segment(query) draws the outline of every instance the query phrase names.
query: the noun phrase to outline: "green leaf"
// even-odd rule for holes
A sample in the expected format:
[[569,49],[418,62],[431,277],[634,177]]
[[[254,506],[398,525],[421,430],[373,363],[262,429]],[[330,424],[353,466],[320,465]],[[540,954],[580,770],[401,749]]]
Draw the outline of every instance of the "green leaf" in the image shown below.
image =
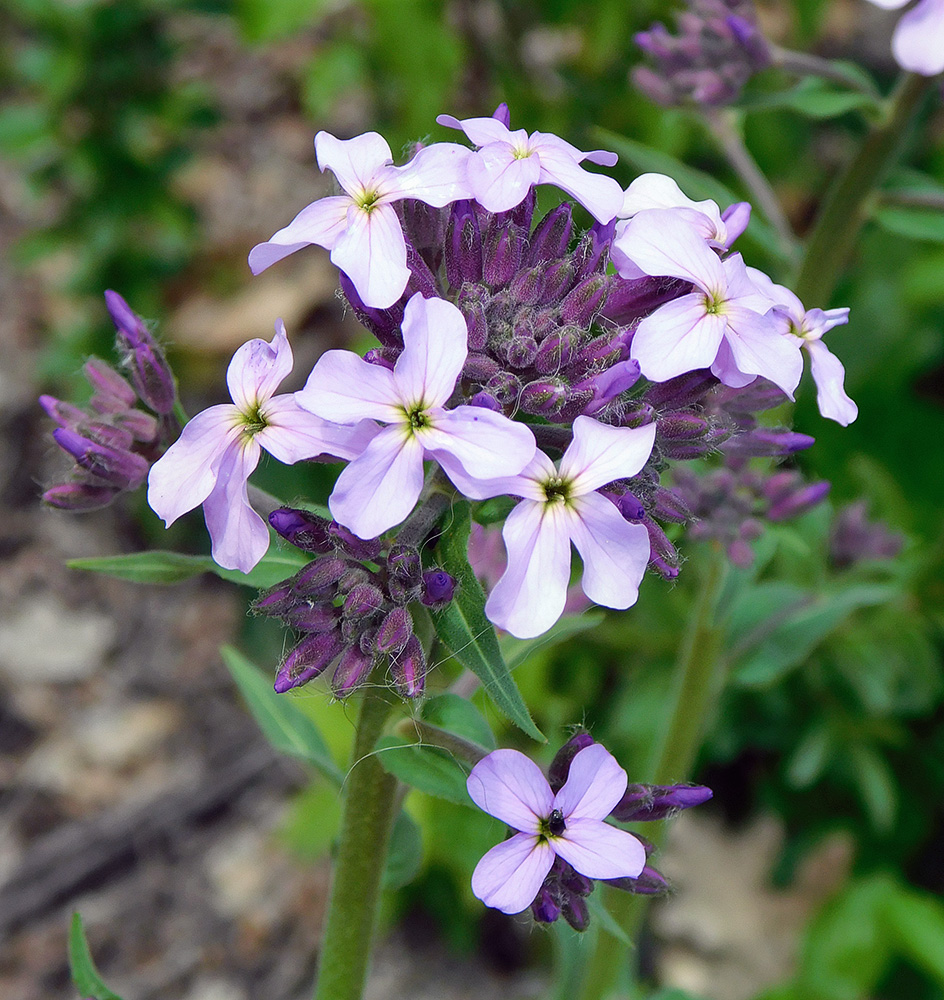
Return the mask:
[[457,581],[455,597],[443,610],[432,614],[437,635],[454,657],[478,676],[487,694],[503,713],[533,739],[544,742],[545,738],[533,721],[503,658],[494,627],[485,615],[485,595],[468,562],[467,549],[471,523],[470,505],[466,502],[453,504],[448,530],[443,533],[438,548],[442,565]]
[[934,208],[881,206],[873,211],[872,218],[883,228],[889,232],[913,240],[944,244],[944,212]]
[[396,889],[406,885],[414,879],[419,870],[422,860],[422,840],[420,830],[416,822],[405,811],[401,810],[395,821],[391,835],[391,840],[385,868],[382,878],[382,886],[386,889]]
[[268,42],[293,35],[319,22],[333,6],[328,0],[280,0],[276,3],[266,0],[238,0],[236,13],[239,24],[246,39],[255,43]]
[[270,679],[258,668],[234,648],[225,645],[221,650],[221,654],[253,716],[263,733],[275,749],[311,763],[327,778],[339,785],[343,779],[314,721],[293,703],[293,698],[287,694],[278,694],[274,691]]
[[541,652],[582,632],[594,628],[604,620],[605,616],[603,612],[592,611],[576,615],[569,615],[558,620],[552,628],[538,637],[530,639],[520,639],[510,635],[504,635],[500,641],[500,647],[509,670],[515,669],[534,653]]
[[304,553],[296,550],[281,550],[270,548],[261,561],[247,574],[221,567],[208,556],[199,556],[160,550],[110,556],[72,559],[66,562],[67,568],[95,572],[138,583],[172,584],[206,572],[211,572],[228,581],[259,589],[270,587],[293,575],[308,561]]
[[849,749],[849,761],[853,775],[874,827],[880,831],[890,831],[893,825],[898,804],[898,795],[895,777],[889,765],[881,754],[871,747],[858,743]]
[[629,949],[635,950],[635,944],[616,920],[609,912],[604,904],[600,893],[595,893],[586,898],[588,908],[592,921],[598,922],[601,928]]
[[376,747],[377,757],[386,770],[405,783],[429,795],[463,805],[472,805],[466,787],[468,771],[458,760],[440,748],[422,744],[412,743],[398,736],[390,735],[380,739]]
[[446,693],[429,699],[422,707],[422,718],[427,722],[471,741],[488,750],[494,750],[496,746],[495,737],[487,721],[475,705],[457,694]]
[[891,895],[886,904],[886,916],[889,932],[896,942],[898,951],[909,958],[937,981],[939,985],[944,986],[944,907],[940,899],[900,887],[898,892]]
[[77,912],[73,914],[69,933],[68,952],[72,980],[79,993],[84,997],[94,1000],[121,1000],[121,998],[106,986],[99,975],[92,958],[80,916]]
[[832,737],[828,727],[820,723],[815,725],[807,731],[798,744],[788,763],[786,776],[788,782],[792,787],[800,789],[807,788],[813,784],[823,771],[833,748]]
[[742,109],[748,111],[784,108],[792,110],[811,118],[824,120],[838,117],[859,108],[878,108],[879,99],[855,90],[841,89],[826,81],[815,77],[808,77],[793,87],[779,92],[754,98],[739,105]]

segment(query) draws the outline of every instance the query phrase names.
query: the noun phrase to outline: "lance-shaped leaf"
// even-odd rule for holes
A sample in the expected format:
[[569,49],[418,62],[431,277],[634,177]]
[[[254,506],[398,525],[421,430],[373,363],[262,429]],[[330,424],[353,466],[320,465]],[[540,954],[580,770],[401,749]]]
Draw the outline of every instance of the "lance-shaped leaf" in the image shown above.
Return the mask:
[[457,757],[438,747],[410,741],[398,735],[381,737],[376,747],[378,759],[387,771],[406,784],[429,795],[466,806],[472,806],[466,787],[466,780],[471,769],[469,765],[463,765]]
[[74,913],[71,922],[68,945],[69,961],[73,983],[81,996],[95,1000],[122,1000],[119,996],[107,987],[99,974],[92,958],[79,913]]

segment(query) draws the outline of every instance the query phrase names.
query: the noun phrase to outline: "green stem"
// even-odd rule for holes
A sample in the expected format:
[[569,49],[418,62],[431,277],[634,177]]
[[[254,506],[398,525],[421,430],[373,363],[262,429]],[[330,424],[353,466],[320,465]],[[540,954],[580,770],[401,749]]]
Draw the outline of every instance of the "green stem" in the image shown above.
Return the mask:
[[786,49],[772,44],[771,53],[773,65],[789,73],[799,76],[816,76],[822,79],[830,80],[878,101],[880,95],[868,77],[848,68],[843,64],[824,59],[813,54]]
[[367,689],[364,693],[354,744],[351,769],[347,778],[339,842],[320,956],[314,1000],[360,1000],[365,982],[382,877],[396,805],[397,781],[383,769],[373,751],[391,708],[381,690]]
[[908,128],[933,80],[916,74],[905,74],[900,81],[889,101],[887,113],[870,131],[858,153],[827,194],[806,245],[806,249],[794,287],[797,295],[806,306],[827,307],[836,283],[851,254],[862,226],[866,219],[874,190],[897,157],[908,133]]
[[[727,570],[727,563],[723,552],[713,549],[708,552],[701,585],[678,657],[666,724],[651,759],[645,780],[665,784],[685,781],[690,775],[708,724],[713,716],[723,685],[722,632],[716,621],[716,608]],[[605,1000],[617,986],[628,963],[625,947],[619,940],[600,929],[594,951],[587,965],[580,1000]],[[645,914],[646,898],[610,888],[606,898],[607,909],[631,940],[636,940]],[[664,835],[664,824],[658,824],[653,833],[646,833],[658,847]]]

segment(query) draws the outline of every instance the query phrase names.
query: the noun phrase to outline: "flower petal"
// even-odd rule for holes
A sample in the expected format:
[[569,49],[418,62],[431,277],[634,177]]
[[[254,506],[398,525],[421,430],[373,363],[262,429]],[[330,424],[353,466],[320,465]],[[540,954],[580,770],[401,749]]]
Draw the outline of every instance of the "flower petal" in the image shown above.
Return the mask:
[[381,430],[361,455],[352,461],[342,472],[329,499],[329,507],[334,518],[361,538],[371,539],[404,520],[415,506],[423,485],[423,451],[416,438],[401,426],[394,425]]
[[717,239],[725,230],[718,204],[709,199],[697,202],[687,197],[673,178],[657,173],[644,173],[636,178],[625,191],[619,217],[628,218],[646,209],[686,208],[704,217],[706,221],[700,224],[705,228],[705,239]]
[[[757,375],[743,373],[738,368],[727,340],[723,340],[720,346],[716,357],[710,368],[711,372],[725,385],[731,388],[741,388],[756,381]],[[768,318],[776,318],[776,310],[768,314]],[[789,320],[783,319],[785,325]]]
[[944,2],[940,0],[923,0],[902,16],[895,30],[892,41],[892,51],[899,65],[906,70],[928,76],[933,76],[944,71]]
[[488,851],[476,865],[471,882],[473,893],[487,905],[508,914],[518,913],[526,909],[536,896],[554,862],[555,853],[546,841],[539,841],[537,837],[519,833]]
[[404,416],[393,375],[390,370],[367,362],[350,351],[330,350],[321,356],[311,372],[304,388],[294,394],[298,405],[321,418],[340,424],[352,424],[366,418],[394,422],[402,421]]
[[704,296],[694,292],[664,304],[641,322],[634,335],[631,347],[631,357],[638,362],[644,375],[651,380],[661,382],[686,372],[709,367],[715,358],[724,335],[726,325],[724,317],[706,313]]
[[611,754],[600,744],[592,744],[579,751],[571,761],[567,780],[555,797],[553,806],[562,812],[568,825],[572,819],[585,818],[603,820],[622,798],[628,783],[626,773]]
[[542,771],[530,758],[514,749],[499,749],[487,755],[474,766],[467,780],[467,788],[471,798],[479,808],[519,831],[530,834],[539,834],[542,820],[547,818],[554,807],[554,795]]
[[560,477],[571,482],[571,495],[580,496],[598,489],[614,480],[635,475],[642,469],[651,454],[656,428],[655,423],[638,428],[618,427],[603,424],[591,417],[579,416],[573,422],[573,440],[565,452],[560,464]]
[[823,416],[846,426],[856,419],[858,412],[857,404],[844,391],[844,369],[838,358],[832,354],[822,340],[805,342],[810,359],[811,373],[817,388],[817,400],[820,411]]
[[511,143],[514,135],[501,121],[492,117],[476,117],[463,120],[459,120],[453,116],[444,114],[438,116],[436,120],[440,125],[461,130],[476,146],[482,146],[494,142],[502,142]]
[[387,308],[398,300],[406,287],[410,274],[406,261],[406,246],[400,222],[391,204],[376,204],[368,211],[353,205],[349,209],[346,228],[331,251],[331,261],[349,277],[364,304],[376,308]]
[[397,361],[393,370],[399,398],[407,408],[422,404],[424,408],[442,407],[451,396],[467,355],[467,327],[463,315],[457,307],[447,300],[439,298],[426,298],[418,291],[407,302],[402,323],[404,349]]
[[502,414],[481,407],[461,406],[451,410],[444,410],[437,414],[433,426],[417,432],[417,436],[430,456],[440,461],[443,453],[452,456],[470,477],[487,480],[516,475],[533,459],[536,448],[533,434],[527,426],[511,421]]
[[552,845],[555,852],[582,874],[590,878],[602,879],[626,877],[637,877],[645,866],[646,856],[642,843],[631,834],[594,819],[577,819],[568,824],[562,836],[554,838]]
[[438,208],[455,201],[470,198],[471,194],[466,172],[467,162],[472,153],[467,147],[452,143],[435,143],[418,151],[410,161],[401,167],[392,168],[389,182],[383,185],[385,196],[392,199],[412,198]]
[[469,184],[476,201],[488,211],[494,213],[506,211],[518,205],[538,181],[540,174],[540,163],[537,156],[515,157],[513,148],[506,142],[495,142],[484,146],[469,158],[467,169]]
[[802,373],[802,361],[798,339],[781,335],[768,318],[750,310],[729,304],[726,312],[727,326],[725,337],[738,370],[746,374],[761,375],[777,385],[792,399]]
[[258,463],[261,452],[259,445],[251,438],[228,449],[219,465],[217,484],[204,502],[204,516],[212,542],[212,557],[220,566],[248,573],[261,559],[270,544],[268,526],[249,504],[247,486],[249,476]]
[[537,183],[551,183],[569,194],[582,204],[600,223],[605,224],[615,218],[622,204],[623,192],[619,184],[613,178],[586,170],[570,156],[556,147],[542,144],[535,149],[541,166],[541,174]]
[[570,529],[571,538],[583,561],[582,589],[587,596],[597,604],[616,609],[625,609],[634,604],[638,597],[638,588],[648,564],[650,553],[649,534],[644,525],[627,522],[612,502],[598,493],[590,493],[572,500],[574,515]]
[[234,403],[243,414],[249,415],[272,396],[283,380],[291,373],[293,366],[293,357],[283,322],[280,318],[276,323],[276,332],[270,344],[261,339],[250,340],[237,349],[227,369],[227,384]]
[[282,394],[271,399],[265,407],[266,427],[255,435],[256,441],[279,461],[288,464],[322,455],[329,455],[348,460],[359,456],[381,429],[373,420],[364,420],[352,425],[341,425],[325,420],[298,406],[293,394]]
[[508,558],[507,569],[487,599],[485,613],[492,622],[519,638],[532,638],[548,630],[559,618],[564,608],[570,573],[570,540],[565,509],[558,503],[550,504],[523,499],[506,519],[502,532]]
[[331,250],[347,226],[347,213],[352,201],[347,196],[333,196],[321,199],[307,206],[285,227],[276,232],[268,241],[256,245],[249,253],[249,265],[252,273],[257,275],[278,261],[304,247],[315,244]]
[[325,131],[319,131],[314,139],[317,161],[322,172],[328,169],[332,171],[344,190],[355,197],[372,187],[375,176],[383,166],[392,162],[392,153],[385,139],[376,132],[369,132],[348,140],[342,140]]
[[186,424],[179,438],[151,468],[148,480],[148,503],[168,527],[184,513],[202,504],[214,488],[217,478],[217,466],[226,451],[234,446],[241,433],[240,415],[236,407],[230,404],[223,404],[206,409],[198,414]]

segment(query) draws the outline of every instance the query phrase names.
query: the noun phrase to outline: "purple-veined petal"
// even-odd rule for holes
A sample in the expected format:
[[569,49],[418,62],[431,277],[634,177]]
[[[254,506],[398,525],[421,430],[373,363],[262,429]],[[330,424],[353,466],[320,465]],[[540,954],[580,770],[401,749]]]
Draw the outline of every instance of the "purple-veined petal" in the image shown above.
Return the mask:
[[[751,374],[746,374],[738,369],[734,356],[727,340],[722,340],[716,357],[710,368],[711,372],[725,385],[731,388],[741,388],[754,382],[758,376]],[[776,316],[775,311],[768,314],[768,319]]]
[[179,438],[151,468],[148,480],[148,504],[168,526],[184,513],[198,506],[206,500],[216,484],[218,464],[226,451],[235,445],[242,432],[241,417],[236,407],[230,404],[221,404],[207,409],[198,414],[186,424]]
[[486,905],[509,914],[521,912],[528,907],[536,895],[553,864],[555,853],[546,841],[540,841],[536,836],[519,833],[488,851],[476,865],[471,882],[473,893]]
[[350,351],[330,350],[323,355],[315,365],[304,387],[294,394],[298,405],[324,419],[342,424],[352,424],[364,419],[376,419],[388,422],[398,422],[405,419],[393,374],[390,370],[367,362]]
[[725,230],[718,205],[710,199],[697,202],[687,197],[673,178],[657,173],[644,173],[636,178],[625,191],[621,208],[618,214],[620,218],[628,218],[646,209],[686,208],[706,218],[706,222],[702,223],[707,239],[717,239]]
[[381,429],[373,420],[364,420],[352,425],[341,425],[325,420],[298,406],[293,394],[284,394],[272,398],[265,407],[266,428],[256,433],[255,438],[262,447],[280,461],[287,464],[324,454],[350,461],[361,454]]
[[834,327],[848,323],[850,310],[847,306],[825,310],[814,308],[807,311],[806,318],[806,326],[809,332],[813,334],[816,340]]
[[415,506],[423,485],[423,450],[416,438],[400,424],[382,429],[363,452],[343,470],[329,499],[329,507],[334,518],[361,538],[371,539],[404,520]]
[[534,457],[536,447],[533,434],[527,426],[510,420],[502,414],[481,407],[459,406],[452,410],[443,410],[438,412],[431,427],[417,431],[417,437],[430,455],[440,461],[442,453],[446,453],[459,463],[467,474],[474,478],[490,480],[519,474]]
[[463,120],[459,120],[453,116],[444,114],[438,116],[436,120],[438,124],[463,131],[468,138],[477,146],[483,146],[489,143],[498,142],[512,143],[515,136],[500,120],[490,117],[476,117]]
[[319,200],[307,206],[285,227],[276,232],[268,241],[256,245],[249,253],[249,265],[252,273],[257,275],[278,261],[304,247],[315,244],[331,250],[347,226],[347,214],[352,201],[347,196],[331,196]]
[[487,599],[485,613],[492,622],[519,638],[532,638],[548,630],[559,618],[564,608],[570,573],[570,540],[566,523],[566,513],[562,504],[522,500],[506,519],[502,532],[508,559],[507,569]]
[[568,823],[563,835],[553,839],[552,846],[555,852],[582,874],[590,878],[604,879],[626,877],[637,877],[645,866],[646,856],[642,843],[631,834],[597,820],[583,818]]
[[751,283],[759,294],[770,302],[779,306],[798,328],[801,324],[804,314],[804,307],[798,297],[789,289],[782,285],[776,283],[765,273],[753,267],[745,267],[745,273]]
[[408,408],[422,404],[424,408],[442,407],[451,395],[468,354],[467,341],[468,335],[465,319],[459,309],[449,301],[439,298],[426,299],[417,291],[406,304],[402,326],[404,349],[394,366],[394,376],[400,400]]
[[817,388],[817,399],[819,410],[823,416],[846,426],[856,419],[858,412],[857,404],[844,391],[844,369],[838,358],[832,354],[821,340],[805,341],[806,349],[809,353],[811,373]]
[[628,780],[625,772],[612,755],[600,744],[592,744],[579,751],[572,759],[566,782],[554,798],[553,808],[559,809],[568,823],[571,819],[584,818],[603,820],[621,799],[626,789]]
[[725,258],[722,265],[727,284],[727,291],[725,295],[726,301],[762,314],[766,313],[772,306],[789,304],[793,309],[792,299],[799,308],[799,315],[802,319],[803,308],[798,299],[787,289],[770,282],[769,287],[776,297],[772,298],[753,278],[763,273],[752,268],[753,275],[749,273],[740,254],[734,253]]
[[376,204],[368,211],[354,205],[349,208],[346,228],[335,244],[330,256],[333,263],[347,274],[365,305],[377,308],[387,308],[398,300],[406,287],[410,274],[406,261],[406,246],[400,222],[391,204]]
[[572,518],[569,525],[571,538],[581,556],[584,566],[581,584],[584,593],[597,604],[620,610],[630,607],[638,599],[638,588],[646,569],[650,554],[649,534],[644,525],[627,522],[612,502],[597,492],[572,499]]
[[724,272],[717,255],[693,227],[688,218],[681,210],[665,209],[642,210],[630,219],[617,241],[622,253],[631,260],[646,274],[654,276],[674,276],[691,282],[708,293],[717,295],[726,288]]
[[467,788],[471,798],[479,808],[519,831],[530,834],[539,834],[542,820],[547,818],[554,807],[554,795],[542,771],[530,758],[514,749],[499,749],[487,755],[474,766],[467,780]]
[[726,208],[722,214],[722,218],[726,231],[724,245],[729,248],[747,228],[750,222],[752,207],[749,202],[737,202]]
[[710,366],[714,360],[724,335],[726,324],[722,316],[706,313],[705,297],[699,293],[692,293],[666,303],[641,322],[633,338],[631,349],[631,357],[638,362],[644,375],[652,381],[665,381],[677,375]]
[[578,416],[573,423],[573,440],[565,452],[560,464],[560,477],[570,482],[571,496],[579,496],[591,492],[617,479],[632,476],[640,471],[651,454],[656,428],[655,423],[639,428],[617,427],[605,424],[586,416]]
[[584,206],[600,223],[606,224],[616,217],[622,203],[623,193],[618,183],[612,177],[587,171],[563,151],[553,147],[542,146],[536,151],[542,169],[537,183],[551,183],[568,193]]
[[555,134],[536,131],[530,135],[529,140],[530,147],[540,153],[546,150],[551,150],[568,157],[576,163],[587,161],[603,166],[612,167],[618,162],[618,155],[612,152],[603,150],[594,150],[585,152]]
[[777,385],[792,399],[802,373],[802,359],[797,339],[782,336],[765,316],[738,306],[729,305],[726,312],[727,326],[725,337],[738,370],[746,374],[760,375]]
[[344,190],[355,197],[372,187],[375,175],[383,166],[392,162],[392,156],[388,143],[378,133],[369,132],[348,140],[341,140],[326,131],[319,131],[315,137],[315,148],[318,164],[322,172],[327,169],[331,170]]
[[534,457],[520,474],[490,479],[481,479],[469,475],[455,458],[447,451],[436,451],[433,456],[449,477],[460,493],[469,498],[479,500],[502,495],[521,497],[543,503],[546,499],[546,494],[541,483],[556,475],[556,470],[552,461],[542,452],[536,451]]
[[407,198],[416,199],[438,208],[455,201],[470,198],[471,194],[466,174],[467,160],[473,154],[468,148],[454,143],[437,143],[421,149],[405,166],[393,168],[389,182],[384,184],[384,195],[392,200]]
[[469,184],[476,201],[489,212],[501,212],[509,210],[521,203],[540,176],[540,163],[536,155],[516,159],[512,147],[504,143],[489,143],[470,157],[467,168]]
[[921,0],[918,4],[902,16],[897,25],[892,40],[892,50],[895,58],[903,69],[927,76],[933,76],[944,71],[944,0]]
[[258,339],[249,340],[236,350],[227,370],[227,384],[234,403],[243,414],[249,414],[275,394],[276,389],[291,372],[293,367],[293,357],[283,322],[280,318],[276,323],[276,333],[271,343]]
[[267,525],[248,503],[247,480],[258,463],[261,452],[260,445],[250,438],[228,449],[218,465],[216,486],[204,502],[204,514],[207,528],[212,541],[212,557],[220,566],[248,573],[261,559],[269,546],[269,534]]

